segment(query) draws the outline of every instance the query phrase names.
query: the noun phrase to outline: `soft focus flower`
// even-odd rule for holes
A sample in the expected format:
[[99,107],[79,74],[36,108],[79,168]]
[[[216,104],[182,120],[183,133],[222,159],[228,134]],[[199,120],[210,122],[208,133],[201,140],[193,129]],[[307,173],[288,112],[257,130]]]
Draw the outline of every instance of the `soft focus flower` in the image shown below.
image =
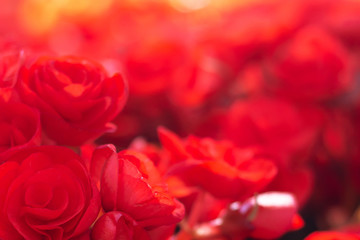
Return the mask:
[[325,100],[338,96],[351,88],[353,83],[353,64],[351,55],[339,41],[321,28],[313,27],[308,27],[302,29],[296,33],[292,39],[276,48],[270,61],[268,61],[268,72],[271,86],[279,95],[283,95],[298,100],[312,100],[310,101]]
[[0,0],[0,240],[36,240],[40,239],[75,240],[241,240],[360,239],[360,144],[360,0],[243,0],[102,0]]
[[312,111],[308,112],[299,108],[291,102],[279,98],[261,97],[256,98],[236,101],[231,105],[224,124],[222,125],[224,137],[233,141],[236,146],[245,147],[263,148],[267,152],[278,157],[281,160],[290,156],[299,154],[304,155],[313,145],[317,133],[316,124],[312,120],[317,113]]

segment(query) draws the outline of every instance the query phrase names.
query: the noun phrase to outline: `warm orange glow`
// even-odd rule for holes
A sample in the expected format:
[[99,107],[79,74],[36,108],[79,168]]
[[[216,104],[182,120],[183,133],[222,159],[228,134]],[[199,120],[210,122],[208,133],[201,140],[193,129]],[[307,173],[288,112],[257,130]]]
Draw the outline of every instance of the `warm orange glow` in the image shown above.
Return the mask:
[[[48,32],[57,24],[59,20],[63,20],[66,17],[81,19],[86,19],[99,16],[105,13],[111,6],[114,0],[79,0],[75,1],[65,0],[24,0],[21,4],[18,14],[22,25],[25,30],[35,36],[44,34]],[[72,23],[73,19],[66,19]]]
[[88,17],[100,15],[107,11],[113,2],[113,0],[78,0],[74,1],[70,0],[54,0],[60,8],[62,13],[66,15],[73,16],[81,16]]
[[50,0],[27,0],[22,2],[19,10],[19,14],[20,22],[24,29],[26,31],[34,35],[40,35],[45,33],[49,31],[54,25],[58,19],[59,13],[59,9],[57,5],[56,6],[56,1]]
[[170,0],[170,4],[176,9],[182,12],[187,12],[201,9],[207,7],[211,2],[211,0],[200,0],[196,1],[190,0]]

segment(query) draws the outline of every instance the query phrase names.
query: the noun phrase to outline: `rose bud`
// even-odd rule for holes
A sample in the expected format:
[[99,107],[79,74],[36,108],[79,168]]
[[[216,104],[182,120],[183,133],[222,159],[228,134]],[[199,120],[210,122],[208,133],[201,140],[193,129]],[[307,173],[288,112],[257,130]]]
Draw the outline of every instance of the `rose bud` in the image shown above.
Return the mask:
[[159,174],[152,161],[142,154],[130,150],[122,151],[116,154],[115,149],[112,145],[104,145],[95,150],[90,169],[95,169],[91,166],[100,166],[101,172],[91,171],[95,179],[99,179],[100,173],[100,190],[103,207],[105,211],[120,211],[126,213],[131,217],[142,227],[149,230],[159,226],[176,224],[184,217],[184,209],[183,205],[171,196],[168,191],[166,184],[162,182]]
[[108,77],[103,67],[92,61],[80,58],[70,57],[51,58],[47,57],[39,58],[29,69],[24,70],[22,80],[19,85],[20,96],[24,102],[39,109],[41,114],[42,123],[44,130],[48,137],[54,140],[59,144],[76,146],[80,145],[89,140],[94,139],[106,132],[114,130],[114,125],[109,123],[121,110],[127,98],[127,87],[125,82],[121,76],[117,74],[112,77]]
[[140,240],[150,240],[147,232],[143,228],[138,225],[138,223],[129,216],[121,212],[117,211],[112,211],[105,214],[100,218],[96,222],[92,230],[91,239],[96,240],[112,240],[119,239]]
[[288,231],[300,229],[304,225],[302,218],[296,213],[297,209],[297,205],[295,199],[291,194],[278,192],[266,192],[268,193],[263,193],[258,196],[252,197],[243,203],[237,202],[230,204],[229,208],[220,213],[219,217],[211,221],[202,223],[194,227],[192,234],[193,234],[193,238],[188,239],[246,239],[249,237],[257,239],[277,239]]
[[292,194],[281,192],[266,192],[253,197],[247,200],[240,206],[234,203],[229,208],[233,210],[238,210],[240,214],[246,217],[250,231],[249,232],[249,237],[264,239],[275,239],[279,237],[292,229],[293,220],[298,217],[297,212],[298,207],[295,199]]
[[10,150],[14,150],[28,146],[40,145],[41,137],[41,130],[40,117],[39,112],[31,108],[24,104],[20,103],[11,103],[13,102],[3,103],[0,100],[0,156]]
[[81,236],[86,237],[86,233],[97,217],[100,207],[100,200],[98,191],[93,183],[80,157],[70,149],[64,147],[52,146],[41,146],[39,147],[29,147],[10,153],[5,156],[0,157],[0,161],[4,162],[0,167],[0,239],[39,239],[74,240]]

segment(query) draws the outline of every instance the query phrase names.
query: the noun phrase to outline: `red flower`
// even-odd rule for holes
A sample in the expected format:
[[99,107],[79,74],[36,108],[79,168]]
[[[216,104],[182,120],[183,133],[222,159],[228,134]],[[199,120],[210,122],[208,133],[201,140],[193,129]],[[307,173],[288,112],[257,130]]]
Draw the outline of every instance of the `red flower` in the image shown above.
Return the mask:
[[12,153],[0,159],[5,162],[0,166],[0,239],[70,239],[81,235],[87,231],[96,218],[99,211],[100,203],[99,195],[95,186],[91,183],[90,178],[80,157],[69,149],[63,147],[49,146],[43,146],[23,149]]
[[291,194],[279,192],[267,192],[251,198],[244,202],[239,209],[240,213],[247,217],[253,230],[249,232],[249,236],[258,239],[275,239],[289,231],[292,230],[294,218],[298,218],[297,211],[297,204],[295,198]]
[[223,127],[223,133],[226,138],[234,142],[237,147],[247,147],[256,148],[264,153],[273,156],[277,163],[283,167],[292,166],[294,162],[299,161],[297,164],[306,162],[310,153],[316,142],[316,138],[319,133],[322,111],[316,108],[298,108],[290,102],[279,99],[263,97],[246,100],[236,101],[232,105],[226,117]]
[[148,230],[158,226],[176,224],[184,217],[184,207],[168,193],[167,186],[163,183],[157,170],[151,161],[144,155],[131,151],[122,151],[116,154],[114,146],[108,145],[98,149],[94,153],[94,157],[91,164],[92,173],[96,180],[100,178],[100,190],[103,207],[105,211],[120,211],[125,213],[132,217],[141,226]]
[[131,92],[136,96],[157,94],[161,93],[168,88],[169,80],[172,80],[179,75],[181,70],[183,70],[183,66],[186,62],[186,57],[187,49],[182,43],[169,39],[157,36],[155,40],[144,39],[140,44],[136,44],[135,47],[130,47],[130,51],[123,61],[129,78],[129,84]]
[[109,78],[102,67],[96,63],[85,59],[71,57],[53,58],[48,58],[44,57],[39,59],[30,69],[25,72],[23,80],[20,85],[20,94],[24,102],[39,109],[41,113],[42,122],[45,133],[59,144],[70,145],[80,145],[86,141],[97,137],[113,128],[109,123],[120,111],[126,101],[127,95],[127,90],[125,82],[119,74]]
[[274,90],[280,94],[298,100],[325,100],[337,96],[350,88],[354,78],[353,69],[350,55],[341,43],[323,30],[315,27],[309,27],[301,30],[287,43],[279,46],[268,63],[268,69],[270,74],[272,74],[272,81]]
[[187,111],[194,108],[202,108],[212,102],[222,93],[225,91],[231,81],[228,81],[221,73],[222,67],[220,63],[207,55],[208,53],[194,47],[187,63],[182,64],[183,71],[171,80],[168,89],[168,97],[171,103],[178,107]]
[[258,59],[263,54],[277,44],[294,31],[303,21],[302,17],[304,9],[302,2],[295,1],[285,2],[277,1],[255,2],[249,2],[245,5],[234,6],[231,11],[223,15],[219,24],[212,24],[205,35],[205,43],[207,43],[207,47],[214,50],[214,57],[226,64],[233,72],[235,77],[240,69],[251,61]]
[[41,135],[41,130],[40,117],[39,112],[31,108],[24,104],[20,103],[3,103],[0,100],[0,157],[2,153],[5,154],[9,150],[14,150],[20,147],[35,145],[40,145]]
[[[270,155],[278,167],[279,173],[271,184],[271,188],[266,189],[269,191],[290,191],[296,196],[299,203],[302,204],[307,200],[311,191],[313,182],[312,177],[312,172],[308,169],[306,164],[310,159],[311,150],[315,145],[319,127],[318,119],[322,114],[315,109],[301,109],[296,107],[289,102],[280,99],[268,98],[255,98],[247,100],[235,102],[229,110],[225,124],[223,125],[225,137],[233,141],[236,146],[243,147],[249,147],[259,150],[258,154],[267,156]],[[299,182],[303,184],[294,184]]]
[[261,146],[271,152],[281,152],[276,155],[279,155],[303,151],[314,142],[315,131],[309,120],[305,122],[305,116],[311,119],[311,115],[304,112],[297,108],[289,102],[279,99],[262,97],[246,100],[237,101],[232,104],[227,116],[226,122],[223,127],[225,137],[233,141],[237,146],[244,147],[257,147]]
[[190,136],[184,140],[182,140],[172,132],[163,128],[159,128],[158,130],[161,143],[164,147],[171,155],[171,160],[174,164],[169,170],[169,176],[178,177],[189,186],[197,186],[202,188],[218,198],[230,198],[235,200],[244,199],[261,190],[273,179],[277,172],[275,165],[269,160],[253,157],[252,152],[235,148],[230,142],[224,141],[218,141],[208,138],[198,138],[194,136]]

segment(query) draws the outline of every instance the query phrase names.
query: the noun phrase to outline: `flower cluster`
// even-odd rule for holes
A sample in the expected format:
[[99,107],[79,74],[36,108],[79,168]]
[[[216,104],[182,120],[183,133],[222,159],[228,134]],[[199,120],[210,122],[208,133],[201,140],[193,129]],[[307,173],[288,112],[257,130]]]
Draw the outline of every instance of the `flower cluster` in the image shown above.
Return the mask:
[[7,240],[223,240],[270,239],[293,240],[360,240],[360,124],[359,78],[360,74],[360,1],[302,0],[239,1],[136,0],[84,0],[72,1],[4,0],[5,11],[0,9],[0,145],[0,240]]

